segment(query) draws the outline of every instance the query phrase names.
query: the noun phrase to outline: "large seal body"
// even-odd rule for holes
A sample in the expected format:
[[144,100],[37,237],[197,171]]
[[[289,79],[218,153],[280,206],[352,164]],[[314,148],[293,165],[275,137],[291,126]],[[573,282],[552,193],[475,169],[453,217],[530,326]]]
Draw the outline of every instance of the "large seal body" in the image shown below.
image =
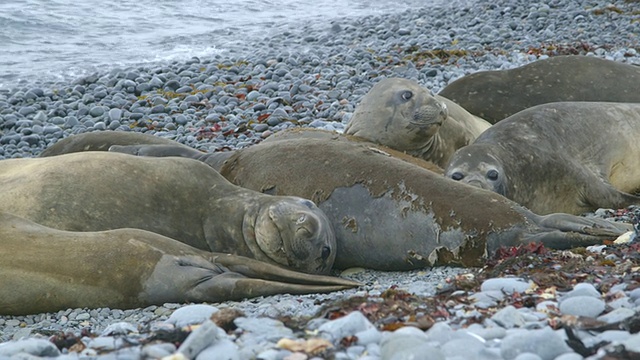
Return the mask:
[[515,69],[477,72],[453,81],[438,94],[454,101],[469,112],[494,124],[524,109],[546,103],[568,101],[613,102],[640,103],[640,67],[590,56],[555,56],[543,60],[539,60]]
[[362,98],[345,130],[345,134],[356,136],[435,163],[442,167],[446,166],[449,158],[457,149],[468,144],[491,125],[485,121],[470,114],[456,104],[438,95],[434,96],[414,81],[400,78],[388,78],[380,81]]
[[202,251],[161,235],[137,229],[121,229],[99,232],[70,232],[49,228],[10,214],[0,213],[0,315],[23,315],[86,307],[135,308],[166,303],[203,302],[215,302],[282,293],[297,294],[332,291],[358,285],[348,280],[293,272],[280,267],[240,256]]
[[243,255],[306,272],[325,273],[330,270],[335,254],[335,235],[325,215],[310,200],[294,197],[272,197],[233,185],[211,168],[193,159],[140,157],[106,152],[83,152],[36,159],[11,159],[0,162],[0,211],[10,212],[47,226],[70,231],[97,231],[129,227],[152,231],[175,239],[199,249]]
[[640,104],[581,102],[563,102],[540,105],[520,112],[498,123],[484,133],[472,144],[459,150],[452,158],[446,170],[447,177],[499,193],[540,214],[559,212],[579,214],[599,208],[619,208],[634,204],[640,204],[640,198],[631,194],[640,190]]
[[428,170],[395,158],[367,144],[325,139],[293,139],[263,143],[240,150],[226,160],[219,172],[238,185],[271,194],[287,194],[311,198],[323,209],[335,227],[338,248],[335,266],[341,268],[356,266],[385,270],[401,270],[448,264],[475,266],[482,264],[486,254],[501,246],[517,245],[531,241],[541,241],[555,249],[597,243],[608,237],[620,235],[628,226],[619,227],[606,221],[586,219],[564,214],[538,216],[500,195],[453,181]]

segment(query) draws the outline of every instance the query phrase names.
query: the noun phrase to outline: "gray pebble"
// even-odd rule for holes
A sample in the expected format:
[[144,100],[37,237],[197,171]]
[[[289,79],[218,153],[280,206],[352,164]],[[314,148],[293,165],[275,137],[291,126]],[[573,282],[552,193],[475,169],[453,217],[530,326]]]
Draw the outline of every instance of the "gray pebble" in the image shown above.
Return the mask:
[[166,322],[174,325],[179,328],[194,324],[199,324],[204,322],[211,318],[214,313],[218,312],[218,308],[210,305],[202,304],[195,304],[182,307],[174,311]]
[[344,337],[353,335],[360,332],[375,328],[365,316],[360,311],[353,311],[347,315],[337,319],[322,324],[318,329],[321,334],[326,336],[335,343],[340,341]]
[[565,315],[571,315],[591,317],[595,318],[603,312],[605,308],[605,302],[601,299],[590,296],[573,296],[560,302],[559,307],[560,312]]
[[54,357],[60,355],[60,352],[55,345],[47,340],[43,339],[29,338],[31,339],[18,340],[0,344],[0,356],[10,357],[20,353],[25,353],[41,357]]
[[502,291],[510,295],[516,292],[520,293],[524,292],[532,286],[532,282],[528,281],[518,278],[492,278],[484,281],[481,286],[481,291],[489,291],[491,290]]
[[560,355],[571,351],[562,338],[548,326],[540,330],[518,330],[506,336],[501,343],[501,354],[504,359],[508,360],[515,359],[518,355],[529,352],[536,354],[543,360],[551,360]]
[[599,293],[592,284],[588,283],[580,283],[575,285],[573,289],[561,297],[564,299],[575,296],[589,296],[597,298],[601,297],[600,291]]

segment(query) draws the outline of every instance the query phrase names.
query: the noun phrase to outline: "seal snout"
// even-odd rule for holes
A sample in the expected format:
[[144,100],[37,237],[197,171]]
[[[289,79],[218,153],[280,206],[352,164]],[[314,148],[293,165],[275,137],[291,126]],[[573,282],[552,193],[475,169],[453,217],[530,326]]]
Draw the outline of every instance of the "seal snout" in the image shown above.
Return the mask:
[[445,121],[449,115],[447,107],[445,103],[439,101],[434,98],[430,98],[423,106],[418,107],[414,113],[411,121],[414,125],[427,126],[441,126]]

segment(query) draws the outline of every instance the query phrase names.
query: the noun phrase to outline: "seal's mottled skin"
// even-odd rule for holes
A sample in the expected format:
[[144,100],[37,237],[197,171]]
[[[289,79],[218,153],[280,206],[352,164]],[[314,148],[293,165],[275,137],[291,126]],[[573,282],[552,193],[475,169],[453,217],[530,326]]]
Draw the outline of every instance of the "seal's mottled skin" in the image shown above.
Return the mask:
[[[469,266],[481,265],[487,253],[501,246],[517,245],[531,241],[541,241],[551,248],[566,248],[593,244],[616,237],[631,228],[627,225],[614,224],[603,220],[587,219],[565,214],[540,216],[497,194],[453,181],[414,163],[396,158],[393,151],[385,151],[379,146],[364,142],[353,141],[341,136],[319,132],[298,131],[288,132],[269,141],[233,152],[211,154],[203,159],[208,161],[223,154],[224,161],[213,161],[223,175],[236,184],[270,194],[286,194],[314,199],[325,212],[334,226],[338,244],[335,267],[342,268],[357,266],[383,270],[402,270],[449,264]],[[177,153],[171,154],[171,147],[161,147],[161,154],[155,154],[155,145],[142,145],[115,149],[143,155],[199,155],[181,145],[172,147]],[[139,143],[144,144],[145,136],[138,136]]]
[[335,254],[335,238],[332,228],[325,215],[310,200],[294,197],[273,197],[233,185],[208,166],[192,159],[139,157],[107,152],[83,152],[36,159],[11,159],[0,162],[0,211],[10,212],[44,225],[71,231],[96,231],[130,227],[152,231],[175,239],[200,249],[242,255],[312,273],[327,273],[331,268]]
[[621,208],[633,204],[640,204],[640,197],[632,195],[640,189],[640,104],[584,102],[560,102],[540,105],[520,112],[498,123],[484,133],[472,144],[457,151],[446,170],[447,177],[499,193],[540,214],[559,212],[580,214],[600,208]]
[[57,311],[69,308],[97,308],[104,307],[126,309],[166,303],[203,302],[216,302],[283,293],[301,294],[333,291],[358,286],[355,282],[336,278],[298,273],[252,259],[233,255],[202,251],[161,235],[137,229],[121,229],[99,232],[74,232],[55,230],[7,213],[0,213],[0,310],[0,315],[22,315]]
[[442,97],[433,95],[414,81],[400,78],[388,78],[380,81],[362,98],[345,130],[345,134],[359,137],[432,162],[442,167],[446,166],[449,158],[457,149],[468,144],[491,125],[485,121],[470,114],[456,104]]
[[590,56],[555,56],[543,60],[539,60],[515,69],[477,72],[453,81],[438,94],[452,100],[474,115],[479,116],[493,124],[524,109],[545,103],[565,101],[617,102],[640,103],[640,67]]

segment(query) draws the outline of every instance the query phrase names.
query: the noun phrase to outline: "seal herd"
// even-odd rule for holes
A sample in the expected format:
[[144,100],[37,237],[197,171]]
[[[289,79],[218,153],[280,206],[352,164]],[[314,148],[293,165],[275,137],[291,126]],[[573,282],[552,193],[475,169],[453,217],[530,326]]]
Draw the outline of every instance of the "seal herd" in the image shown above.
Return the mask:
[[205,154],[173,141],[143,134],[103,132],[74,135],[56,143],[35,159],[13,159],[0,161],[0,257],[0,276],[11,281],[0,289],[0,308],[4,314],[18,315],[77,307],[137,307],[168,302],[210,302],[281,293],[311,293],[359,286],[354,282],[326,275],[333,268],[365,267],[382,270],[404,270],[440,265],[478,266],[497,247],[537,242],[555,250],[596,244],[615,238],[633,229],[633,225],[576,216],[599,207],[617,208],[640,203],[640,142],[640,67],[584,56],[557,56],[512,70],[481,72],[458,79],[435,95],[410,79],[381,79],[359,103],[344,134],[299,129],[274,135],[257,145],[230,152]]

